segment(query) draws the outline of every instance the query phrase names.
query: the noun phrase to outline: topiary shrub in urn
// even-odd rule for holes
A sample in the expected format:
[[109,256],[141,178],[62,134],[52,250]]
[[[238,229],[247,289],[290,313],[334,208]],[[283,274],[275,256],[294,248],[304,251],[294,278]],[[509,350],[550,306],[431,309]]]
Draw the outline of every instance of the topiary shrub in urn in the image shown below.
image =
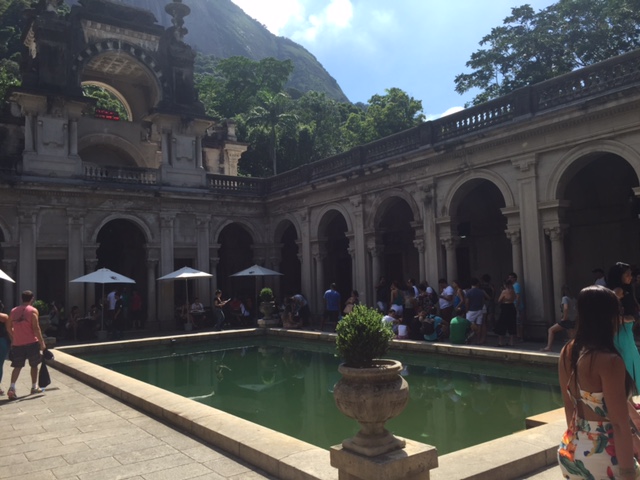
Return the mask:
[[384,426],[386,421],[399,415],[406,406],[409,396],[409,388],[405,379],[400,375],[402,364],[398,361],[379,358],[386,354],[394,335],[390,325],[383,322],[381,314],[375,310],[363,305],[357,305],[336,326],[336,341],[337,355],[345,360],[338,368],[343,378],[334,386],[334,398],[338,409],[345,415],[358,421],[361,427],[360,431],[353,437],[342,442],[342,448],[370,457],[379,455],[403,448],[406,444],[405,440],[394,436]]
[[266,319],[271,318],[272,314],[275,309],[275,306],[273,292],[271,288],[265,287],[260,291],[259,296],[261,301],[259,309]]

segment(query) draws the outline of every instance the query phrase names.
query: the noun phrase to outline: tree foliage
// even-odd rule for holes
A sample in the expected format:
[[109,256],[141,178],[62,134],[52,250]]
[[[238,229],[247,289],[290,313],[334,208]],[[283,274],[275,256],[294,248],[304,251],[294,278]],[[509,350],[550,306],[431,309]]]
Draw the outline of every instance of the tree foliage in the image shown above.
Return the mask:
[[454,79],[456,91],[461,94],[474,89],[481,89],[471,103],[477,104],[506,94],[518,88],[545,80],[632,50],[640,46],[640,0],[560,0],[555,4],[536,12],[528,5],[512,8],[511,15],[505,18],[502,25],[494,28],[479,42],[482,48],[473,53],[466,64],[473,72],[459,74]]
[[242,175],[265,176],[284,171],[343,152],[349,148],[413,127],[423,121],[422,104],[397,88],[388,89],[385,95],[374,95],[370,100],[370,105],[354,105],[335,101],[325,94],[312,91],[304,93],[284,88],[293,69],[291,61],[281,61],[271,58],[255,61],[242,57],[233,57],[223,60],[198,54],[196,61],[196,80],[200,97],[209,115],[236,119],[238,139],[250,143],[248,150],[240,159],[239,170]]
[[423,122],[425,117],[422,113],[422,102],[411,97],[401,89],[395,88],[386,89],[386,95],[373,95],[370,99],[367,108],[352,112],[348,117],[343,129],[348,145],[352,147],[363,143],[367,143],[375,140],[416,126]]

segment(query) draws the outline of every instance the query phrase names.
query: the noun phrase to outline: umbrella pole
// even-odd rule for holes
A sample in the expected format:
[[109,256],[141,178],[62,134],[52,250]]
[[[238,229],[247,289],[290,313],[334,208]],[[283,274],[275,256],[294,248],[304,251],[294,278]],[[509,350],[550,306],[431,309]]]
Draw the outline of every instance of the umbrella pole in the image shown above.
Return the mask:
[[104,331],[104,311],[105,307],[104,302],[104,282],[102,285],[102,295],[100,300],[102,308],[101,309],[101,331]]

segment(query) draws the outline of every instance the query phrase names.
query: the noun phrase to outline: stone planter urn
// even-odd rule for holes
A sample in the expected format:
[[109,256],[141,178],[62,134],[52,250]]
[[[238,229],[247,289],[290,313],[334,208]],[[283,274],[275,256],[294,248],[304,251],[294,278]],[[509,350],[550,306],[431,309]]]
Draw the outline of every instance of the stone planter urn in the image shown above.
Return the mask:
[[46,314],[48,315],[39,315],[39,323],[40,327],[43,337],[46,336],[45,332],[51,325],[50,319],[50,315]]
[[341,364],[338,369],[343,378],[334,386],[334,397],[337,408],[345,415],[358,421],[361,427],[360,431],[353,437],[342,441],[343,448],[368,457],[372,457],[404,448],[406,444],[405,440],[395,436],[385,429],[385,422],[399,415],[405,407],[409,398],[409,388],[407,382],[400,374],[403,367],[399,360],[373,360],[373,366],[366,368],[353,368]]
[[265,319],[270,319],[275,309],[275,302],[271,301],[266,302],[264,301],[260,303],[259,309],[260,311],[263,315]]

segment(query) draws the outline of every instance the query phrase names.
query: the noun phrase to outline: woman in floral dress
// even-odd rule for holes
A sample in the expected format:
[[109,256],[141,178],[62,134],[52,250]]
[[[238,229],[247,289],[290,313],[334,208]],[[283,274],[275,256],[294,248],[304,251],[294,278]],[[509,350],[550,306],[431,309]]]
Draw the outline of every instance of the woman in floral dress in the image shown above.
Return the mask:
[[590,286],[581,291],[577,299],[578,318],[575,338],[564,347],[560,355],[559,376],[568,428],[564,434],[558,452],[558,459],[564,478],[569,480],[588,479],[640,479],[640,469],[634,457],[632,434],[628,405],[633,388],[633,381],[627,373],[623,360],[614,346],[614,337],[619,327],[619,302],[615,294],[609,289],[599,286]]

